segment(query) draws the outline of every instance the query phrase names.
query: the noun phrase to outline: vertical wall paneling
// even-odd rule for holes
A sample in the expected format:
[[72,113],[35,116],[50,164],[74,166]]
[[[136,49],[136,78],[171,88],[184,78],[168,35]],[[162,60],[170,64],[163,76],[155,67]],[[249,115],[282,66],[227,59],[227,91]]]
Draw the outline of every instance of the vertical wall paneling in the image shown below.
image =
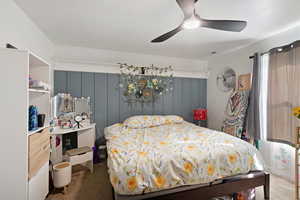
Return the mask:
[[153,112],[154,114],[163,115],[164,113],[164,108],[163,110],[164,106],[164,99],[163,97],[159,97],[153,105]]
[[142,114],[145,115],[152,115],[153,114],[153,110],[154,104],[152,103],[146,103],[148,104],[144,104],[142,108],[142,112],[143,110]]
[[54,94],[61,93],[66,93],[67,91],[67,72],[61,71],[55,71],[54,74],[54,82],[57,87],[54,87]]
[[90,97],[91,103],[92,121],[94,121],[95,107],[95,84],[94,73],[83,72],[82,75],[82,79],[81,84],[82,84],[81,88],[82,92],[81,93],[83,97]]
[[201,91],[204,91],[201,93],[201,97],[202,97],[200,100],[201,104],[202,102],[201,107],[206,108],[207,108],[207,80],[201,79],[203,80],[199,80],[202,82],[201,87],[202,85]]
[[109,75],[102,73],[96,73],[95,76],[95,111],[94,118],[95,116],[95,121],[97,125],[96,129],[97,133],[97,139],[101,139],[99,138],[103,136],[104,127],[105,128],[107,124],[107,103],[108,105],[107,98],[107,76]]
[[107,79],[107,122],[107,126],[109,126],[115,123],[121,122],[120,121],[120,103],[119,105],[120,93],[118,89],[117,89],[119,81],[119,75],[115,74],[108,74]]
[[173,91],[161,97],[154,103],[150,103],[142,105],[138,103],[130,105],[125,102],[124,101],[122,93],[118,88],[120,76],[116,74],[77,72],[54,71],[54,88],[55,94],[62,92],[70,93],[74,96],[91,96],[91,104],[94,121],[97,125],[96,127],[98,140],[102,140],[103,136],[104,128],[118,122],[122,122],[127,118],[133,115],[148,114],[174,114],[179,115],[185,118],[185,120],[192,122],[193,121],[192,110],[199,107],[206,108],[207,102],[207,79],[185,78],[174,78],[174,82]]
[[173,109],[173,102],[174,90],[169,91],[166,95],[163,96],[164,103],[163,106],[163,112],[165,115],[174,114]]
[[200,105],[199,96],[198,94],[200,90],[197,89],[201,87],[199,81],[196,79],[191,79],[191,87],[190,85],[191,89],[190,87],[191,95],[191,104],[192,108],[198,108]]
[[182,107],[181,113],[182,113],[184,118],[188,121],[192,121],[192,116],[191,111],[192,113],[191,98],[192,93],[191,86],[191,80],[193,79],[183,78],[182,81],[182,99],[181,105],[182,103],[181,109]]
[[81,97],[81,88],[82,84],[81,83],[82,79],[81,77],[82,73],[80,72],[68,72],[67,75],[67,92],[72,94],[75,97]]
[[173,102],[173,110],[174,114],[177,114],[178,115],[182,113],[182,108],[181,110],[182,106],[182,79],[180,78],[174,78],[174,90],[173,97],[174,95]]
[[123,91],[119,90],[119,107],[120,109],[119,114],[119,118],[121,122],[123,121],[130,116],[131,116],[131,112],[133,108],[136,105],[130,105],[124,101],[122,92]]

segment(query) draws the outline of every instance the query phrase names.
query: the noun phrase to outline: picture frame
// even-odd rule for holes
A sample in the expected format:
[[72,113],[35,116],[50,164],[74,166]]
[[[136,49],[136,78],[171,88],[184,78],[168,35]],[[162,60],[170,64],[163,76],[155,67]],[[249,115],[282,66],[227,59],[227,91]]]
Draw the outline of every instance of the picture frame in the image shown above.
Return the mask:
[[250,73],[246,74],[243,74],[238,77],[238,91],[242,91],[251,90],[252,82],[252,74]]

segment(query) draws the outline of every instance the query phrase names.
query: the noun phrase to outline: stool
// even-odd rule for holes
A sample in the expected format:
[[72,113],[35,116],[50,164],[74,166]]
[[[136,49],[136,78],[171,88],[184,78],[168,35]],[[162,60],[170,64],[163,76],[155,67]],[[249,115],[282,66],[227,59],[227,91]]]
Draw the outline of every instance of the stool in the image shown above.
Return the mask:
[[64,193],[66,193],[67,192],[66,187],[69,183],[70,185],[72,172],[71,165],[71,163],[67,162],[61,162],[63,163],[59,163],[53,166],[53,183],[55,188],[64,188]]
[[93,153],[91,148],[87,146],[83,147],[77,148],[76,149],[72,149],[67,151],[66,154],[67,155],[72,166],[79,164],[87,164],[87,166],[90,170],[91,173],[93,173]]

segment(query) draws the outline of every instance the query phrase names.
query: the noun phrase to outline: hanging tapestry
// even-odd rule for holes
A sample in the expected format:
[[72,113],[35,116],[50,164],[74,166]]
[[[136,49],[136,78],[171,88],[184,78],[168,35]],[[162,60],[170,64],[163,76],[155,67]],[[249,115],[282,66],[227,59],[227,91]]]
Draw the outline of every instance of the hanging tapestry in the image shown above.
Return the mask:
[[225,114],[225,119],[223,122],[222,131],[231,135],[241,138],[243,133],[245,117],[246,117],[246,113],[248,105],[249,91],[233,91],[230,96],[226,107]]

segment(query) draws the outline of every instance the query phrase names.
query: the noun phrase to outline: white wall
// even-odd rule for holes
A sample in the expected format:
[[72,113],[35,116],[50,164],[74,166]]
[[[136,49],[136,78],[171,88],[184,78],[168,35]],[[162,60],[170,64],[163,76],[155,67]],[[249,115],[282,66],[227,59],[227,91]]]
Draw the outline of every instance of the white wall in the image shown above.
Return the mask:
[[[265,52],[272,48],[290,43],[297,40],[300,40],[300,25],[286,30],[242,49],[237,50],[223,55],[218,55],[210,57],[208,63],[210,74],[208,81],[208,126],[213,129],[220,129],[224,116],[224,111],[230,93],[224,93],[218,90],[216,84],[216,80],[217,74],[221,72],[226,67],[231,67],[236,71],[238,75],[241,74],[252,72],[252,61],[248,58],[256,52]],[[266,142],[262,146],[262,152],[266,162],[271,171],[292,181],[294,173],[293,166],[294,152],[292,147],[282,144]],[[283,163],[287,160],[287,164]]]
[[208,74],[207,61],[196,60],[192,59],[186,59],[171,57],[159,56],[135,53],[131,53],[114,51],[79,47],[63,46],[56,46],[55,49],[55,58],[54,56],[55,64],[54,69],[57,70],[75,71],[98,72],[119,73],[119,67],[118,63],[126,63],[134,65],[143,66],[149,66],[152,64],[159,66],[166,67],[171,65],[174,69],[175,72],[174,75],[180,77],[188,77],[207,78]]
[[44,33],[40,31],[38,27],[31,21],[23,11],[23,10],[18,7],[13,0],[0,0],[0,47],[5,47],[6,43],[10,43],[20,49],[29,50],[50,62],[53,55],[53,45],[50,40],[46,37]]

